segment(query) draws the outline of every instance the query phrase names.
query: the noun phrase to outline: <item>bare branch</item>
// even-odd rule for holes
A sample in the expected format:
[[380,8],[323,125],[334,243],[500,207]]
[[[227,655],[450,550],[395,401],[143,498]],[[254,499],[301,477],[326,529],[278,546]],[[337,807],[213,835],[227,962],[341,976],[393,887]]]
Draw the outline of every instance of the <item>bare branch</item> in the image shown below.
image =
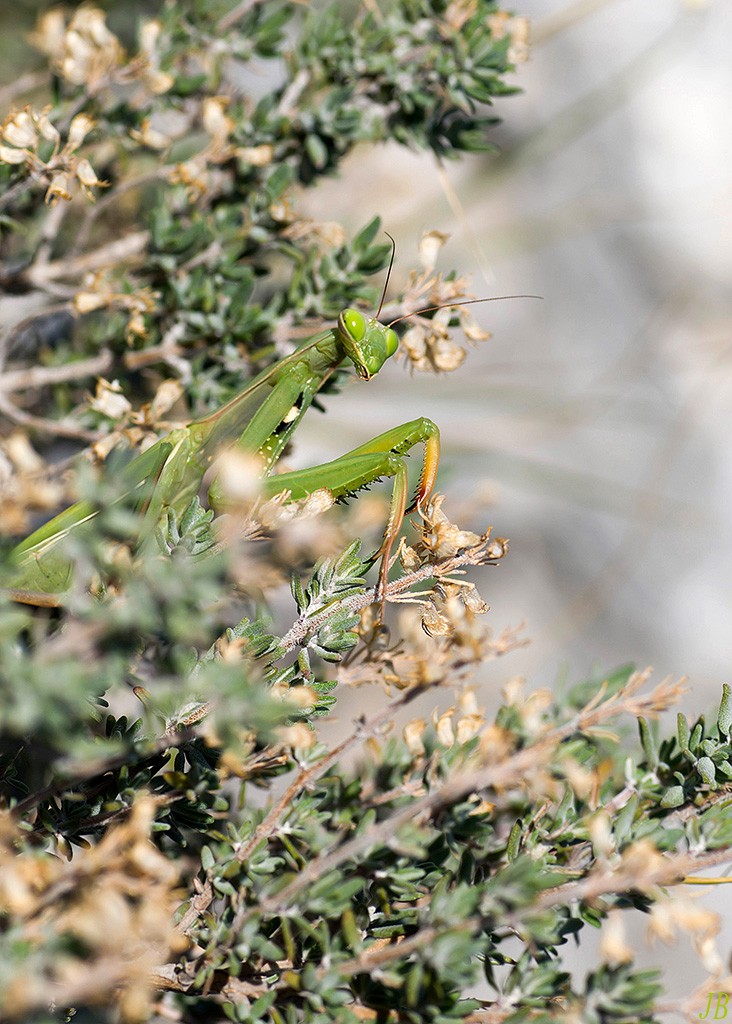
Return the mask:
[[114,265],[142,254],[149,243],[149,231],[135,231],[87,253],[82,254],[72,259],[61,259],[39,266],[30,268],[26,273],[27,279],[35,286],[41,289],[47,289],[49,283],[61,278],[63,279],[77,277],[88,272],[95,272],[106,266]]
[[0,391],[0,412],[12,421],[22,426],[56,436],[93,443],[101,436],[98,432],[90,431],[65,421],[56,421],[36,416],[18,408]]
[[14,392],[77,380],[85,377],[102,375],[110,370],[113,364],[112,352],[104,351],[90,358],[56,366],[34,366],[26,369],[6,372],[0,379],[0,392]]

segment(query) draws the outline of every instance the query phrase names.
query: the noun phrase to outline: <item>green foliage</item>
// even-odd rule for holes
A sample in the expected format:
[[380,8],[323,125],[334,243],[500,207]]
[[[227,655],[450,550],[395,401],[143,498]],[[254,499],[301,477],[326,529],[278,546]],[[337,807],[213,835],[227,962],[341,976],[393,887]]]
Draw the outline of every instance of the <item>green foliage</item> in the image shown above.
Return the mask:
[[[74,497],[98,514],[63,540],[74,565],[72,588],[63,608],[35,608],[0,597],[0,1020],[87,1021],[402,1022],[583,1020],[605,1024],[655,1020],[661,988],[657,972],[637,969],[622,941],[605,941],[598,965],[581,978],[571,970],[570,944],[634,911],[652,915],[682,878],[721,862],[732,846],[730,802],[732,699],[726,685],[714,726],[679,715],[675,736],[658,718],[680,695],[668,681],[641,693],[647,679],[627,666],[556,697],[509,687],[495,717],[485,718],[465,680],[518,642],[510,632],[495,639],[479,618],[487,609],[461,571],[502,557],[506,544],[459,530],[437,507],[425,511],[422,543],[404,551],[389,597],[412,593],[398,636],[376,628],[361,541],[350,519],[328,520],[327,539],[279,525],[265,541],[255,510],[215,518],[197,494],[180,514],[171,509],[149,537],[112,455],[99,473],[80,462],[70,487],[48,466],[40,488],[38,458],[49,436],[90,443],[99,462],[114,448],[141,448],[179,421],[203,416],[240,392],[243,378],[289,353],[292,335],[306,337],[346,306],[375,306],[390,249],[371,210],[353,239],[334,223],[308,221],[297,212],[300,192],[336,170],[353,147],[391,141],[450,157],[489,148],[490,102],[509,93],[511,25],[487,0],[411,0],[307,10],[301,4],[262,0],[236,5],[195,0],[165,4],[158,19],[141,25],[129,57],[92,7],[47,14],[35,33],[50,73],[17,101],[0,130],[2,285],[53,305],[29,324],[10,325],[0,361],[18,363],[1,457],[13,469],[0,501],[7,535],[27,533],[34,515]],[[316,728],[333,714],[340,685],[382,684],[375,710],[343,725],[332,747],[321,742]],[[454,708],[388,733],[411,701],[441,686],[459,690]],[[686,923],[694,938],[710,942],[714,924],[699,916]],[[616,731],[621,714],[639,724],[640,746]],[[439,301],[456,298],[453,278],[432,277]],[[283,613],[281,582],[290,579],[292,599]],[[104,376],[90,401],[89,379]]]

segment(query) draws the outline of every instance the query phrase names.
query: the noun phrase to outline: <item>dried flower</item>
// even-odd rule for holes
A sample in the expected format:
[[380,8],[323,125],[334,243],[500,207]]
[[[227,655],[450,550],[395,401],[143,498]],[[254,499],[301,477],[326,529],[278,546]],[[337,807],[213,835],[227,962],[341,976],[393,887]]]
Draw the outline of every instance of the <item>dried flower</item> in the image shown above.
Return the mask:
[[313,746],[316,739],[312,729],[302,722],[297,722],[291,725],[277,728],[277,735],[281,744],[296,750],[306,750]]
[[9,116],[2,126],[1,133],[5,141],[13,146],[26,149],[35,148],[38,143],[38,133],[37,120],[34,122],[30,109],[26,109]]
[[230,102],[229,97],[223,96],[207,97],[202,104],[202,121],[204,129],[211,138],[210,146],[212,151],[221,155],[226,151],[228,156],[228,140],[234,128],[234,120],[224,113]]
[[600,944],[600,955],[603,961],[613,965],[632,962],[634,958],[634,952],[627,942],[624,924],[624,913],[618,909],[610,912],[607,919],[602,928]]
[[84,85],[92,95],[114,78],[114,73],[124,60],[124,51],[118,39],[106,26],[104,11],[90,6],[82,6],[76,10],[66,26],[64,13],[53,11],[41,15],[30,41],[40,50],[48,55],[56,69],[72,85]]
[[446,515],[442,512],[445,496],[441,494],[435,494],[429,501],[422,513],[423,522],[420,528],[421,532],[420,543],[433,559],[440,559],[447,558],[467,548],[473,547],[481,542],[481,537],[471,531],[465,531],[448,520]]
[[0,145],[0,161],[9,164],[21,164],[26,162],[27,156],[22,150],[9,147],[4,145]]
[[71,153],[80,147],[88,134],[92,131],[95,126],[95,121],[84,113],[80,113],[73,118],[69,127],[67,142],[68,149]]
[[131,411],[131,404],[124,395],[119,380],[110,381],[100,378],[97,383],[95,395],[90,404],[90,408],[104,416],[114,421],[125,419]]
[[268,143],[252,147],[236,147],[233,153],[242,164],[254,167],[265,167],[272,163],[274,156],[274,146]]
[[433,715],[433,721],[439,742],[444,746],[448,747],[452,746],[455,740],[455,735],[452,721],[455,714],[455,708],[453,707],[439,715],[435,712]]
[[52,174],[45,196],[45,202],[51,206],[58,198],[71,202],[72,196],[69,190],[70,186],[70,177],[68,173],[64,171],[59,171]]
[[163,132],[158,130],[153,127],[150,118],[144,118],[139,129],[130,129],[130,137],[141,144],[155,150],[162,150],[167,148],[171,142],[171,138]]
[[139,56],[142,67],[142,75],[147,86],[154,95],[161,95],[167,92],[172,86],[175,80],[174,76],[168,72],[161,70],[159,46],[163,27],[158,19],[150,19],[142,22],[139,35]]
[[[83,113],[72,118],[66,141],[62,147],[60,133],[50,121],[45,110],[39,113],[28,107],[23,110],[12,113],[7,117],[0,128],[0,161],[14,165],[26,164],[28,173],[38,180],[47,183],[46,202],[51,204],[59,198],[69,201],[72,197],[71,184],[74,179],[78,182],[87,198],[94,202],[94,188],[106,187],[107,183],[99,180],[89,160],[78,156],[76,152],[94,126],[94,121]],[[47,143],[54,147],[49,155]]]
[[423,756],[425,752],[425,747],[422,738],[426,728],[426,724],[425,720],[420,718],[411,721],[403,728],[403,738],[406,746],[409,752],[415,759]]
[[87,313],[101,308],[112,307],[127,310],[130,315],[126,329],[126,337],[129,344],[137,337],[145,337],[147,329],[144,317],[155,311],[158,294],[147,287],[140,288],[132,292],[118,292],[107,276],[101,273],[89,274],[84,278],[84,290],[77,292],[73,300],[75,310],[80,313]]
[[93,187],[107,187],[109,183],[99,180],[93,168],[88,160],[84,158],[78,161],[75,168],[75,174],[82,186],[83,191],[89,200],[94,202],[95,198]]
[[450,235],[434,229],[429,231],[424,232],[420,240],[418,251],[419,259],[424,271],[431,273],[434,271],[438,255],[441,249],[449,239]]

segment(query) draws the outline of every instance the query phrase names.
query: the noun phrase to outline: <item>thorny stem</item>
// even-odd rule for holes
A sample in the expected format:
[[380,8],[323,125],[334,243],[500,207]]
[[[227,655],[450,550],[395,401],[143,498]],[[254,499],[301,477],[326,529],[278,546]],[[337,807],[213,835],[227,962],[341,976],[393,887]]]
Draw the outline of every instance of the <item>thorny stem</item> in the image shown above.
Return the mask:
[[[661,865],[647,876],[640,878],[637,866],[630,872],[621,869],[592,872],[584,879],[549,890],[533,904],[520,912],[509,916],[513,929],[520,930],[524,917],[536,914],[541,910],[614,893],[622,893],[634,888],[643,890],[680,883],[684,874],[690,870],[701,870],[729,859],[729,849],[694,854],[690,853],[666,856]],[[369,947],[351,960],[338,965],[339,974],[346,977],[371,972],[395,961],[404,959],[412,953],[431,944],[441,936],[455,930],[477,932],[488,923],[483,915],[474,915],[461,922],[460,926],[450,925],[440,928],[431,925],[423,927],[405,939],[385,946],[377,945]],[[318,969],[321,976],[331,967]]]
[[647,673],[634,673],[624,690],[599,703],[595,699],[564,725],[550,731],[535,742],[499,762],[456,774],[425,795],[336,848],[309,861],[288,886],[274,896],[260,902],[259,908],[269,913],[279,913],[314,880],[348,860],[356,859],[372,846],[386,843],[404,824],[431,815],[442,807],[456,802],[469,794],[513,785],[529,771],[541,766],[551,755],[556,747],[575,733],[595,727],[600,723],[632,708],[634,715],[641,704],[646,712],[655,710],[659,705],[666,705],[679,688],[669,682],[662,683],[644,698],[634,698],[634,692],[649,677]]
[[[481,543],[439,562],[427,563],[388,584],[386,590],[386,598],[395,598],[419,583],[430,578],[447,576],[465,566],[476,565],[493,565],[497,562],[487,553],[485,542]],[[332,607],[312,617],[301,616],[282,639],[283,653],[289,653],[301,645],[308,635],[318,630],[334,612]],[[376,602],[376,588],[371,588],[365,592],[346,597],[337,604],[339,612],[345,609],[352,613],[363,610]]]
[[395,713],[431,687],[414,687],[389,704],[369,720],[359,719],[353,733],[313,764],[301,770],[280,799],[256,828],[252,836],[237,852],[237,859],[242,863],[247,860],[261,840],[270,837],[295,797],[338,760],[355,743],[375,734],[387,723],[392,720]]

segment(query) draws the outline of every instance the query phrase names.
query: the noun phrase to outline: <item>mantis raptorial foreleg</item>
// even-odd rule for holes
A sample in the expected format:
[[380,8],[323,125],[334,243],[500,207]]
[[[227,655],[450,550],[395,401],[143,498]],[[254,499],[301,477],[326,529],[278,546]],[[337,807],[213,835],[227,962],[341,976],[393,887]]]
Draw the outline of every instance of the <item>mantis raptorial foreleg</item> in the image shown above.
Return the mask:
[[[337,501],[383,478],[393,478],[394,482],[388,517],[381,546],[373,557],[382,559],[376,598],[382,601],[385,594],[390,554],[406,513],[415,509],[420,509],[433,490],[439,463],[439,429],[430,419],[420,418],[391,429],[335,460],[313,468],[281,474],[263,482],[262,492],[268,498],[287,490],[290,500],[300,500],[309,496],[316,489],[327,489]],[[407,509],[408,479],[404,455],[419,442],[426,445],[421,475],[412,504]]]

